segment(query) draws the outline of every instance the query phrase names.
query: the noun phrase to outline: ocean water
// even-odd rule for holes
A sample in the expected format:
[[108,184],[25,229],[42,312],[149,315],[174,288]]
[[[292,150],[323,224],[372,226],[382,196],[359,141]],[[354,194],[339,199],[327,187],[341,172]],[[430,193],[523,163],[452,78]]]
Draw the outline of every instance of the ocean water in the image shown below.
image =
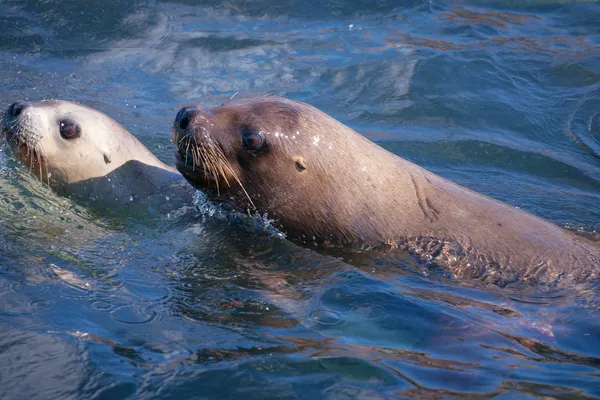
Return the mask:
[[[513,398],[578,399],[600,397],[600,287],[592,285],[561,290],[500,288],[479,282],[458,282],[442,270],[416,265],[409,257],[393,262],[338,259],[295,246],[256,221],[233,220],[191,198],[188,205],[146,218],[98,213],[53,193],[16,161],[5,146],[0,153],[0,399],[254,399]],[[591,1],[535,0],[438,2],[369,0],[241,1],[60,1],[0,0],[0,108],[18,100],[65,99],[94,107],[120,122],[165,162],[172,165],[171,125],[178,108],[190,102],[212,107],[234,96],[280,95],[310,103],[397,154],[455,182],[592,237],[600,232],[600,3]]]

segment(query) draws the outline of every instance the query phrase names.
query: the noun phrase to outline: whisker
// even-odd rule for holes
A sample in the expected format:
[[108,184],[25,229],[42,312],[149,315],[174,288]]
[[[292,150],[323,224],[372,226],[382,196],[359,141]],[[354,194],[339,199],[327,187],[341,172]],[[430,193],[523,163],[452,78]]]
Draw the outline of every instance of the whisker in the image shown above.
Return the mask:
[[[193,170],[195,170],[195,167],[200,164],[201,159],[201,155],[199,146],[197,142],[196,137],[193,137],[194,143],[194,147],[192,148],[193,162]],[[188,146],[191,141],[191,139],[188,143]]]
[[[192,146],[193,165],[194,167],[202,165],[206,174],[212,175],[212,179],[207,179],[207,184],[210,189],[211,180],[214,180],[216,187],[217,193],[220,197],[220,186],[219,181],[221,176],[228,186],[232,186],[225,171],[228,171],[234,179],[240,186],[244,194],[247,198],[252,208],[255,210],[257,209],[249,194],[233,169],[230,163],[219,145],[209,136],[205,134],[206,145],[199,145],[196,136],[193,137],[194,143],[188,140],[186,147],[186,164],[190,146]],[[182,142],[186,137],[179,139],[178,146],[180,146]]]
[[191,142],[191,141],[188,140],[186,148],[185,160],[186,164],[188,160],[188,153]]
[[[205,170],[205,171],[209,171],[210,169],[210,161],[206,159],[205,155],[201,149],[197,149],[198,163],[199,167]],[[209,186],[210,184],[210,179],[208,182]]]
[[39,165],[39,179],[43,184],[43,175],[41,157],[40,152],[35,152],[35,154],[37,158],[37,162]]
[[[205,171],[210,171],[210,165],[209,160],[207,160],[205,155],[201,148],[200,147],[196,147],[196,152],[198,157],[198,161],[197,164],[202,164],[204,167]],[[209,189],[211,184],[210,179],[208,179],[207,182]]]
[[47,183],[50,187],[50,174],[48,166],[47,160],[48,159],[44,158],[44,162],[46,169],[46,173]]
[[[220,190],[218,180],[218,176],[215,175],[215,162],[210,156],[205,147],[201,147],[200,150],[206,169],[207,172],[212,175],[217,189],[217,193],[220,194]],[[209,185],[211,180],[209,179],[208,178]]]
[[227,175],[223,169],[223,164],[228,162],[222,153],[220,154],[213,148],[211,148],[212,157],[220,161],[217,165],[218,165],[218,169],[217,171],[218,175],[222,176],[226,183],[229,187],[231,186],[228,179],[227,180]]
[[234,178],[238,183],[242,189],[249,201],[253,208],[256,210],[256,207],[253,202],[245,188],[229,164],[230,163],[224,163],[224,164],[229,170]]
[[217,193],[219,197],[220,195],[219,176],[217,168],[217,165],[219,165],[218,160],[215,159],[208,151],[204,150],[203,152],[205,153],[207,159],[210,160],[210,172],[213,174],[217,190]]
[[216,146],[218,147],[213,147],[212,150],[216,158],[222,160],[222,163],[219,164],[220,171],[228,186],[231,186],[224,170],[222,164],[226,164],[229,163],[227,159],[223,153],[220,147]]
[[189,136],[185,135],[178,141],[177,145],[179,145],[184,139],[189,138],[187,137]]

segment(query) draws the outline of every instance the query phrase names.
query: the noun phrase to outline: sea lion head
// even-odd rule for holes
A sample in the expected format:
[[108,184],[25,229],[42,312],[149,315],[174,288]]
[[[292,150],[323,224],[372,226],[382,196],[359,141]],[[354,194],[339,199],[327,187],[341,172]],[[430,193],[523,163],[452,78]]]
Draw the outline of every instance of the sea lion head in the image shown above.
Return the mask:
[[128,199],[137,187],[144,187],[144,181],[138,178],[151,176],[142,169],[164,169],[163,164],[131,134],[118,123],[98,110],[71,102],[58,100],[47,100],[38,102],[16,102],[9,106],[2,117],[2,132],[19,160],[43,181],[47,183],[60,194],[86,197],[114,199],[120,197]]
[[377,168],[376,156],[362,136],[308,104],[277,97],[262,97],[228,102],[211,110],[196,106],[186,106],[179,111],[174,122],[173,141],[177,146],[175,160],[177,168],[193,186],[204,191],[210,199],[228,203],[241,212],[256,211],[273,219],[276,226],[283,229],[288,235],[302,237],[306,240],[335,243],[357,241],[370,222],[359,221],[368,205],[362,207],[362,199],[368,191],[363,178],[357,183],[354,177]]

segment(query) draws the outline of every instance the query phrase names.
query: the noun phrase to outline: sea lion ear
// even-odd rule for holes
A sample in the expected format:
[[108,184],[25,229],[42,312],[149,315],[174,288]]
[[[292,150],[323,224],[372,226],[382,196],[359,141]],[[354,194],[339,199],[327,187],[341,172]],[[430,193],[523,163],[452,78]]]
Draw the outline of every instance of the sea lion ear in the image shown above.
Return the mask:
[[302,173],[303,172],[307,169],[307,167],[303,157],[299,156],[295,157],[293,157],[293,161],[295,162],[295,166],[298,172]]

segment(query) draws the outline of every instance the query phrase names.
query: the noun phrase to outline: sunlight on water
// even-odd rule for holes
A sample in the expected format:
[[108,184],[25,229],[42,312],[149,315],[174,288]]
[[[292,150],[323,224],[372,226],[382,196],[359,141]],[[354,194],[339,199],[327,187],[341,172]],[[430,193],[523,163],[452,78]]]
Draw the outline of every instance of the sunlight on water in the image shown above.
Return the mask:
[[[161,194],[161,207],[137,215],[124,209],[98,210],[59,195],[36,178],[4,144],[0,148],[0,398],[188,398],[300,398],[585,398],[600,397],[600,306],[597,283],[568,288],[503,289],[477,281],[457,281],[444,269],[420,264],[407,253],[394,257],[334,248],[321,253],[290,243],[270,215],[237,213],[196,191],[181,202],[171,193]],[[393,152],[455,182],[595,239],[600,231],[600,70],[597,35],[600,7],[597,2],[553,1],[372,2],[367,0],[302,2],[130,1],[76,2],[65,8],[61,1],[0,1],[0,110],[18,100],[65,99],[95,108],[120,122],[166,164],[172,165],[175,148],[169,140],[177,109],[190,103],[210,107],[238,98],[275,94],[310,103]],[[308,135],[313,145],[331,149],[324,132],[296,132]],[[144,200],[127,194],[128,203],[141,204]]]

